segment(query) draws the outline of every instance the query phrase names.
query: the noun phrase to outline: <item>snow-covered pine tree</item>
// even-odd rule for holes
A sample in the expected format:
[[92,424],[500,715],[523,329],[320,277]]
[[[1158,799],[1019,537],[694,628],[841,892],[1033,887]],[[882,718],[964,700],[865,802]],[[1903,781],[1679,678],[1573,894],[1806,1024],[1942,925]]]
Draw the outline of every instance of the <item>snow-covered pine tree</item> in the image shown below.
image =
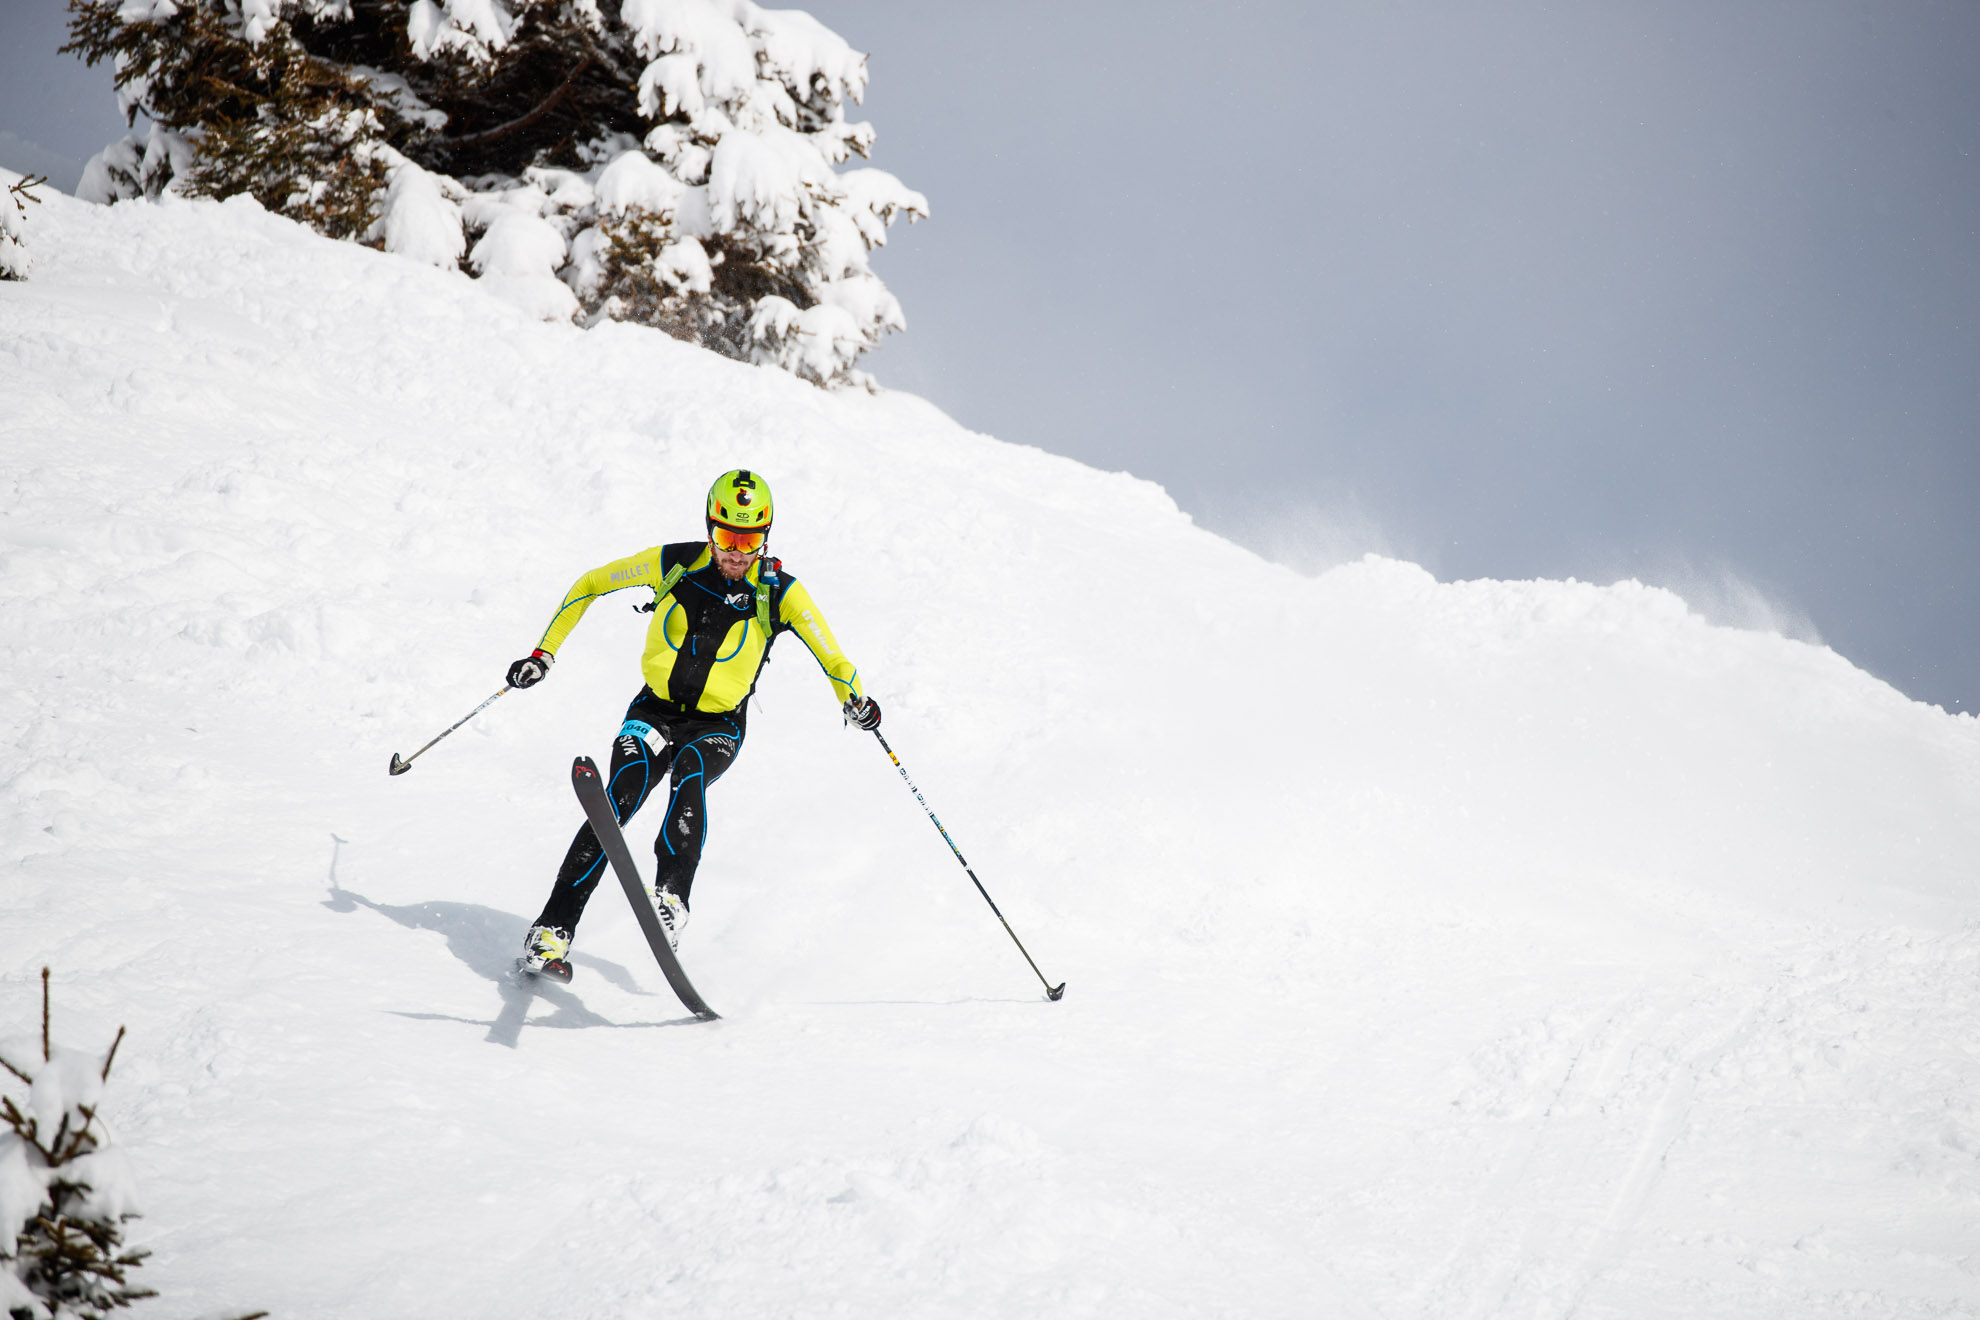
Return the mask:
[[121,1151],[109,1143],[96,1109],[123,1031],[104,1056],[52,1048],[49,1037],[49,974],[44,967],[42,1028],[38,1063],[16,1062],[29,1056],[13,1041],[0,1056],[0,1067],[30,1088],[23,1104],[9,1094],[0,1101],[0,1225],[0,1305],[12,1320],[101,1320],[102,1313],[156,1293],[129,1285],[127,1274],[148,1253],[122,1250],[122,1223],[134,1213],[130,1171]]
[[744,360],[772,363],[823,385],[865,380],[856,358],[904,319],[867,260],[896,218],[926,216],[927,200],[881,169],[838,167],[870,151],[873,130],[844,116],[865,92],[865,57],[803,11],[762,9],[749,0],[71,0],[71,50],[92,63],[110,59],[128,119],[142,111],[153,126],[97,155],[78,192],[101,201],[175,191],[215,197],[242,193],[335,237],[352,238],[438,265],[465,267],[539,316],[633,319]]
[[41,201],[33,193],[34,187],[46,180],[36,176],[17,178],[0,193],[0,280],[25,280],[31,266],[31,260],[26,243],[27,204]]
[[[105,1313],[157,1295],[153,1290],[132,1287],[127,1276],[150,1253],[123,1249],[122,1225],[136,1214],[132,1172],[123,1150],[113,1144],[97,1111],[124,1031],[121,1027],[105,1055],[56,1048],[51,1040],[50,972],[42,968],[42,1009],[40,1037],[0,1041],[0,1070],[28,1086],[24,1100],[0,1094],[0,1308],[10,1320],[106,1320]],[[268,1311],[255,1311],[232,1320],[267,1320]]]

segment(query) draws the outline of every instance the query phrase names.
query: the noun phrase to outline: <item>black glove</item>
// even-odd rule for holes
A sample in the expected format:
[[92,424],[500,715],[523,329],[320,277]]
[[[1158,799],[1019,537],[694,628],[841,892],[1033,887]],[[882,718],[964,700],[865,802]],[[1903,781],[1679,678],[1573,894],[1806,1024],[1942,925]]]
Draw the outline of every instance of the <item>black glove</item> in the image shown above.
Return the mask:
[[510,687],[521,689],[532,686],[546,677],[554,658],[551,653],[536,649],[530,656],[512,663],[507,673],[507,682]]
[[878,703],[870,697],[862,698],[850,695],[842,708],[843,715],[847,721],[866,731],[876,730],[881,722],[881,709]]

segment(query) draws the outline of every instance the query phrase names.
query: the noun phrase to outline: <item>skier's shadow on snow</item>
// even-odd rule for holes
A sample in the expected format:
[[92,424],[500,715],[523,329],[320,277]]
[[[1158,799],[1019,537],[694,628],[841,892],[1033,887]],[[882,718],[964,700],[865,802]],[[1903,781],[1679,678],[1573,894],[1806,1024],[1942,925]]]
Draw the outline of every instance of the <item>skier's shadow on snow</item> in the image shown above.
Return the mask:
[[[398,906],[381,904],[339,885],[333,872],[325,908],[345,914],[362,907],[375,911],[410,929],[436,931],[445,937],[449,952],[477,974],[495,984],[504,1005],[493,1022],[442,1014],[393,1010],[397,1015],[422,1020],[455,1021],[488,1026],[486,1041],[516,1049],[523,1025],[570,1029],[668,1026],[697,1020],[691,1017],[664,1022],[616,1023],[593,1012],[570,990],[541,980],[529,986],[517,980],[513,966],[529,923],[513,914],[476,904],[437,901]],[[639,987],[625,967],[593,955],[577,955],[572,959],[633,996],[657,997]],[[552,1015],[529,1020],[531,1004],[540,1001],[554,1008]]]

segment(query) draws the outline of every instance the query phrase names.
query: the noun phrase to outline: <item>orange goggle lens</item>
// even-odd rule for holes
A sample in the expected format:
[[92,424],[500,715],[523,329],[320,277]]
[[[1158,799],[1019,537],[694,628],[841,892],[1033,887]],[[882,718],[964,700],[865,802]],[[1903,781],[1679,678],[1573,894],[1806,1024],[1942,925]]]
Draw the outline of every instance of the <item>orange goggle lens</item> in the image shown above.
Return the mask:
[[767,531],[741,531],[714,523],[710,528],[710,538],[717,549],[734,552],[753,553],[760,551],[767,541]]

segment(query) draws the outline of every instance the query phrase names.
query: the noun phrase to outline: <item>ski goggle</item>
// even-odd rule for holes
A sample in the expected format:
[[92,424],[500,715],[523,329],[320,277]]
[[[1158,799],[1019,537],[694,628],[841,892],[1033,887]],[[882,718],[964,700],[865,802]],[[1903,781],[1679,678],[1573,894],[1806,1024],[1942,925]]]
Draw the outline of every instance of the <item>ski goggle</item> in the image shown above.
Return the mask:
[[755,553],[763,548],[767,540],[767,531],[742,531],[717,523],[711,523],[709,528],[710,538],[717,549],[730,552]]

